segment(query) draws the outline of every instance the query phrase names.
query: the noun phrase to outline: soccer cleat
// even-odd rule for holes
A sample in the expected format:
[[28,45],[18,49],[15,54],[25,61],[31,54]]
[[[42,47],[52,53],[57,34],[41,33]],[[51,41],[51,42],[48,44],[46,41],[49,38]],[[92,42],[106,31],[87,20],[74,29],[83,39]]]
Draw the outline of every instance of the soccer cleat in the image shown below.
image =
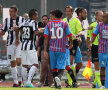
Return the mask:
[[66,86],[66,88],[71,88],[73,86],[69,85],[68,80],[65,80]]
[[61,83],[60,79],[56,76],[54,79],[55,83],[55,88],[57,89],[61,89]]
[[72,88],[77,88],[78,87],[77,82],[75,84],[74,81],[72,84]]
[[20,81],[18,81],[18,86],[21,87],[22,87],[22,82]]
[[92,88],[96,88],[96,85],[92,84]]
[[24,87],[30,88],[34,88],[34,86],[31,82],[31,84],[28,84]]
[[100,89],[105,89],[105,86],[101,86]]
[[19,87],[19,85],[17,84],[13,84],[13,87]]
[[42,87],[43,85],[43,84],[39,82],[38,87]]

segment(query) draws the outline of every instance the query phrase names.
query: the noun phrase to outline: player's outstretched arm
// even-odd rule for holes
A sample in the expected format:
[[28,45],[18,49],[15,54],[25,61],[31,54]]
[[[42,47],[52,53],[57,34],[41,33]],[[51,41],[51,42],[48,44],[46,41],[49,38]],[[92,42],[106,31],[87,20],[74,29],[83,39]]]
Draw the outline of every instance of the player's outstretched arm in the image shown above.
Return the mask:
[[73,47],[73,38],[72,40],[73,36],[69,36],[70,46]]
[[92,44],[94,41],[96,37],[97,36],[92,36],[91,41],[91,42],[88,47],[88,49],[91,49],[92,45]]
[[35,31],[35,35],[43,35],[44,34],[44,30],[46,29],[40,29]]

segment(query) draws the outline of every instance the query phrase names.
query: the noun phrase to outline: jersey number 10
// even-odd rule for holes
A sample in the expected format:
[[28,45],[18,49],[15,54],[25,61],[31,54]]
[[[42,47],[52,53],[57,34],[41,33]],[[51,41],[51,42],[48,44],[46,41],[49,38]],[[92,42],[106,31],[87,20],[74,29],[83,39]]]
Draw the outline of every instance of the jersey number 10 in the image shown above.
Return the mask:
[[[56,34],[55,36],[55,32],[54,28],[50,29],[50,30],[52,33],[51,39],[57,39],[55,38],[61,39],[63,36],[63,28],[60,27],[56,29]],[[60,31],[60,35],[59,33]]]

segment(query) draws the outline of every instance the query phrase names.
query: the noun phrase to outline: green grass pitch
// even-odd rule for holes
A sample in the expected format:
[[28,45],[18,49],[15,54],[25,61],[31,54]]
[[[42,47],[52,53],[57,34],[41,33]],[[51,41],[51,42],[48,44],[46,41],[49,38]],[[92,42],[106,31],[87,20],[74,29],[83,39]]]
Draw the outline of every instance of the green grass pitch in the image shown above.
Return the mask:
[[[0,90],[100,90],[100,89],[87,88],[64,88],[60,89],[50,88],[19,88],[7,87],[1,87]],[[101,90],[105,90],[106,89],[101,89]],[[108,90],[107,88],[106,90]]]

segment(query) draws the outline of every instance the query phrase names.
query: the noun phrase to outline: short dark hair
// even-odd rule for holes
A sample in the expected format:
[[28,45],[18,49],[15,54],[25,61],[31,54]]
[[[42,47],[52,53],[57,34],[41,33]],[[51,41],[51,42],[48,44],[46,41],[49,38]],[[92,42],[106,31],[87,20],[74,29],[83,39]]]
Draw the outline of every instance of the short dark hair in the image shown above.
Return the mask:
[[34,14],[35,16],[35,13],[38,13],[36,9],[32,9],[29,11],[29,15],[30,19]]
[[14,11],[18,11],[18,9],[16,5],[12,5],[10,8],[10,9],[14,9]]
[[77,8],[75,11],[77,14],[78,17],[80,12],[81,14],[85,8],[84,8],[80,7],[82,8]]
[[55,10],[51,10],[50,13],[50,14],[55,15],[55,12],[54,14]]
[[63,14],[63,12],[59,9],[55,9],[55,12],[54,13],[56,18],[61,18]]
[[66,11],[66,8],[70,8],[72,12],[73,10],[72,6],[66,6],[65,9]]
[[42,18],[45,17],[47,17],[49,19],[48,15],[43,15]]

